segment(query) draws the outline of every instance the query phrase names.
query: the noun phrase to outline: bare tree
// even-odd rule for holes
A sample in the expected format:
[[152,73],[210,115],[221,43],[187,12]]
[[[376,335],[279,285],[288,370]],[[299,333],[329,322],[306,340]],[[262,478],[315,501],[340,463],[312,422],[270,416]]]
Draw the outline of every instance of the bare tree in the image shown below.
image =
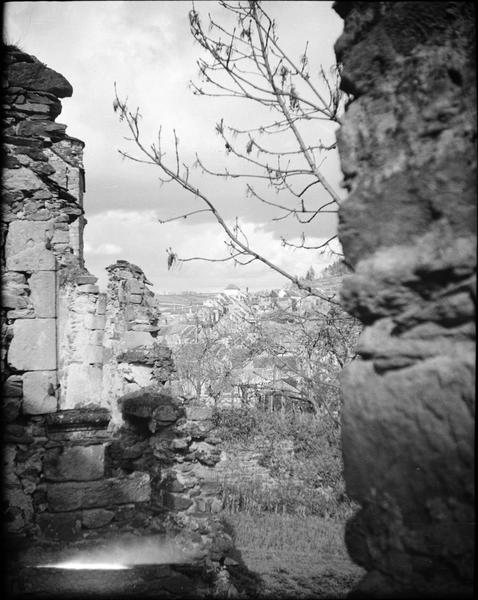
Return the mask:
[[252,308],[249,322],[253,333],[254,354],[266,353],[282,373],[290,375],[287,382],[289,388],[294,387],[297,394],[296,399],[309,404],[316,414],[326,413],[337,423],[340,412],[340,405],[338,376],[343,367],[355,357],[355,346],[362,327],[359,322],[339,308],[333,306],[324,314],[314,309],[293,311],[289,308],[280,309],[256,317]]
[[[252,0],[245,2],[218,2],[228,15],[233,17],[236,23],[229,29],[209,16],[207,29],[203,26],[198,12],[193,5],[189,15],[191,33],[206,53],[206,59],[200,58],[198,62],[201,84],[191,83],[194,94],[239,99],[257,104],[267,109],[267,121],[256,127],[242,129],[227,125],[222,118],[216,125],[216,132],[222,139],[227,154],[242,160],[245,166],[244,170],[211,170],[197,154],[194,164],[187,164],[181,160],[178,135],[174,129],[170,154],[164,150],[161,127],[154,143],[144,142],[140,129],[140,110],[130,111],[126,100],[120,100],[115,84],[114,109],[128,126],[139,155],[121,151],[122,156],[135,161],[158,166],[162,172],[161,181],[165,183],[173,182],[189,192],[198,202],[199,208],[160,222],[185,219],[201,213],[211,213],[226,234],[226,257],[219,259],[200,257],[180,258],[172,248],[168,248],[168,267],[191,260],[231,261],[243,265],[260,261],[311,294],[338,305],[336,300],[321,293],[305,281],[286,271],[253,248],[237,217],[232,224],[228,224],[218,209],[218,200],[201,191],[191,171],[195,166],[205,175],[246,180],[246,193],[275,212],[273,220],[294,219],[306,228],[311,226],[324,214],[336,212],[340,203],[339,196],[322,172],[321,167],[327,153],[335,148],[334,130],[338,123],[344,100],[338,85],[339,73],[337,67],[328,75],[321,66],[316,74],[309,68],[308,43],[304,43],[304,52],[296,62],[279,44],[276,26],[259,1]],[[282,245],[319,251],[329,248],[334,235],[324,243],[316,245],[307,242],[306,234],[302,231],[301,244],[294,244],[283,237]],[[324,125],[328,125],[330,139],[323,141]]]

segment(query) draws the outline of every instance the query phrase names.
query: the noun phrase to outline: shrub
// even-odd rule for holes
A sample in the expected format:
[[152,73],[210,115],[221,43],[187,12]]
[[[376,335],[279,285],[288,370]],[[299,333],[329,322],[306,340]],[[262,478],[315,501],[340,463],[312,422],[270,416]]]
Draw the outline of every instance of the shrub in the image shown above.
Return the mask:
[[[222,481],[222,495],[225,509],[232,513],[243,511],[255,514],[265,511],[275,513],[325,516],[343,519],[353,511],[353,505],[346,495],[342,472],[342,461],[339,426],[327,414],[319,415],[285,414],[265,412],[252,408],[220,408],[215,411],[214,418],[217,433],[225,443],[225,449],[234,455],[234,449],[246,447],[260,454],[259,464],[268,468],[276,483],[272,486],[259,478],[238,483]],[[282,441],[292,442],[293,452],[282,451]]]

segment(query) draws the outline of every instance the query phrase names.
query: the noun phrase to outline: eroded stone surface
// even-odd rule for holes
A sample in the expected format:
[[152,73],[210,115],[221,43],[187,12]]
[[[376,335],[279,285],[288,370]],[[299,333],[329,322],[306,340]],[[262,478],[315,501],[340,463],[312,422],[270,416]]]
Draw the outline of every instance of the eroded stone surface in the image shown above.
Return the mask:
[[47,497],[51,511],[68,511],[109,506],[134,502],[148,502],[151,494],[150,479],[149,474],[137,472],[122,478],[111,478],[98,481],[84,482],[53,483],[47,485]]
[[47,451],[44,461],[44,475],[47,480],[52,481],[88,481],[100,479],[104,476],[104,445],[91,445],[89,446],[75,446],[63,448],[57,448]]
[[36,271],[47,270],[51,271],[55,269],[55,256],[47,247],[48,240],[51,236],[51,224],[39,221],[15,221],[10,224],[7,237],[5,250],[6,256],[6,268],[10,270],[23,271]]
[[54,319],[17,319],[13,326],[13,338],[8,351],[8,363],[15,369],[23,371],[30,371],[36,370],[40,371],[53,370],[56,368],[56,324]]
[[32,302],[36,317],[43,318],[54,318],[56,315],[56,276],[54,271],[39,271],[32,274],[29,280],[30,292],[30,299]]
[[56,412],[58,403],[56,395],[57,388],[56,371],[35,371],[23,373],[23,397],[22,410],[24,414],[43,414]]
[[474,58],[474,10],[472,4],[455,2],[407,3],[337,2],[334,7],[344,18],[344,32],[335,45],[337,59],[343,63],[342,88],[353,94],[337,136],[341,162],[349,195],[339,211],[339,235],[348,262],[355,266],[353,275],[345,278],[341,297],[346,308],[366,325],[356,350],[362,358],[347,368],[343,376],[343,452],[347,491],[362,507],[347,525],[346,540],[351,557],[368,571],[357,592],[369,597],[472,595],[474,541],[468,523],[474,522],[473,460],[474,422],[476,255],[476,95]]

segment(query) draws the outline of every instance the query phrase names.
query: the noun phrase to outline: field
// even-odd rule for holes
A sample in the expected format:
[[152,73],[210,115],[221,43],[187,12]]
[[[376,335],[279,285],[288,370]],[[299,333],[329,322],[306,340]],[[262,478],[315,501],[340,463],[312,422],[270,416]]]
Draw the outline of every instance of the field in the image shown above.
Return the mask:
[[270,513],[252,514],[244,512],[232,513],[224,512],[223,518],[233,536],[238,553],[238,558],[251,573],[249,577],[241,580],[249,597],[292,598],[345,598],[347,594],[365,572],[353,563],[348,556],[343,540],[344,524],[335,520],[313,516],[302,517],[288,514],[283,515]]

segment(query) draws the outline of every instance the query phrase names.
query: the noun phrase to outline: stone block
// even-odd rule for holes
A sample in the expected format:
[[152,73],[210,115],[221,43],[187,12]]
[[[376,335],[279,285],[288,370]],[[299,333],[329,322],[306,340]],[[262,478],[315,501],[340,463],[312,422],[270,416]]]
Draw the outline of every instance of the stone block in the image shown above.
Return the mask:
[[34,307],[36,317],[45,318],[52,318],[56,316],[56,275],[54,271],[39,271],[31,275],[29,282],[31,292],[30,297]]
[[56,371],[35,371],[23,373],[23,397],[22,410],[24,414],[31,414],[29,415],[51,413],[57,411],[57,399],[55,393],[57,378]]
[[6,309],[8,308],[17,310],[22,311],[26,309],[33,309],[31,299],[27,296],[19,294],[7,289],[3,289],[1,295],[2,307]]
[[102,330],[91,330],[90,334],[88,338],[89,343],[90,343],[97,346],[101,346],[103,342],[104,336],[104,331]]
[[85,327],[89,329],[104,329],[106,321],[105,315],[98,315],[90,313],[85,315],[84,322]]
[[99,345],[88,344],[86,348],[85,353],[85,361],[89,364],[103,364],[103,347]]
[[142,300],[143,296],[140,294],[129,294],[127,297],[129,302],[133,303],[134,304],[140,304]]
[[79,285],[88,284],[94,284],[96,283],[98,279],[96,276],[89,274],[84,274],[82,275],[78,275],[76,279],[76,283]]
[[22,371],[40,371],[55,370],[57,365],[56,358],[56,319],[34,319],[22,320],[18,319],[13,325],[13,337],[8,352],[8,364],[15,369]]
[[182,411],[173,397],[159,391],[153,386],[149,386],[127,394],[118,399],[118,404],[126,418],[129,416],[138,417],[166,423],[172,423],[182,416]]
[[190,498],[177,493],[169,492],[163,492],[163,501],[165,506],[170,509],[179,511],[186,510],[191,506],[192,506],[193,502]]
[[104,445],[91,445],[89,446],[76,446],[50,449],[45,455],[44,464],[44,474],[46,479],[50,481],[90,481],[100,479],[104,476]]
[[140,502],[149,502],[151,495],[150,475],[146,473],[135,472],[125,478],[110,478],[104,480],[80,483],[76,482],[47,484],[47,499],[52,512],[73,511],[78,509],[99,508],[117,505]]
[[22,60],[9,66],[8,75],[9,85],[26,89],[51,93],[60,98],[72,96],[73,90],[71,84],[60,74],[35,59],[31,61]]
[[47,243],[50,236],[50,224],[42,221],[14,221],[10,224],[7,236],[5,250],[7,270],[25,271],[30,272],[44,270],[50,271],[55,270],[55,257],[53,253],[47,249]]
[[112,511],[100,508],[98,509],[94,509],[86,510],[82,511],[82,523],[85,528],[89,529],[93,529],[101,527],[106,525],[111,522],[115,515],[116,514]]
[[39,177],[33,173],[31,169],[23,166],[15,169],[9,169],[7,168],[3,170],[3,185],[6,190],[20,190],[32,192],[38,190],[47,190],[47,187]]
[[69,232],[64,230],[55,229],[54,235],[52,239],[52,243],[55,244],[69,244],[70,239]]
[[206,442],[193,442],[189,448],[191,452],[194,452],[195,457],[202,463],[208,466],[212,466],[216,464],[220,459],[220,450],[215,446],[211,445]]
[[155,340],[148,332],[127,331],[124,336],[124,341],[128,350],[135,348],[139,346],[149,346],[153,344]]
[[77,292],[80,293],[87,293],[98,294],[99,292],[99,288],[97,285],[91,284],[83,284],[77,286]]
[[104,315],[106,312],[106,295],[104,294],[99,294],[97,303],[96,308],[96,314],[99,315]]
[[66,513],[60,514],[42,513],[37,516],[37,523],[41,531],[46,538],[62,541],[73,541],[78,535],[81,528],[81,513]]
[[46,416],[46,421],[49,431],[88,429],[106,429],[111,417],[110,411],[106,408],[97,406],[88,408],[64,410],[59,411],[55,414]]
[[138,294],[142,295],[144,291],[144,283],[141,282],[135,279],[131,279],[127,281],[126,286],[127,291],[131,294]]
[[87,364],[73,363],[67,368],[66,387],[66,391],[60,401],[62,409],[69,409],[81,407],[92,402],[97,403],[101,394],[102,378],[102,367]]
[[7,319],[33,319],[35,316],[33,305],[23,309],[19,309],[9,310],[7,314]]

